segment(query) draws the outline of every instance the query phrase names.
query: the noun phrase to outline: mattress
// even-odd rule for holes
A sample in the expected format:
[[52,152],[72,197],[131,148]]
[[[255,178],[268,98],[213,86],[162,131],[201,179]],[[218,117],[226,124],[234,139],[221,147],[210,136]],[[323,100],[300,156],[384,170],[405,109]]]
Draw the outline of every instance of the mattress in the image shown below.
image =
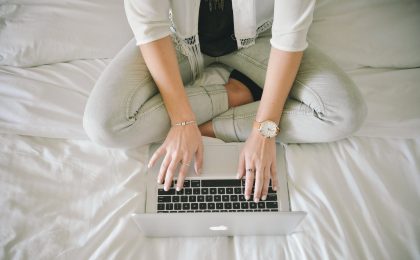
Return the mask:
[[[97,78],[115,54],[115,50],[129,37],[122,11],[114,12],[116,1],[74,0],[70,9],[63,3],[45,0],[39,5],[33,5],[31,0],[6,1],[0,7],[0,17],[8,22],[0,24],[0,37],[8,35],[7,41],[0,41],[0,57],[4,57],[0,69],[0,259],[270,259],[420,259],[420,102],[420,43],[417,26],[420,22],[420,7],[418,1],[373,0],[368,3],[360,0],[343,3],[332,1],[318,1],[309,37],[310,42],[329,55],[353,80],[362,92],[368,107],[368,115],[366,121],[355,135],[337,142],[312,144],[292,144],[286,146],[287,171],[292,209],[306,211],[308,215],[297,229],[288,236],[255,237],[167,238],[152,239],[142,236],[128,215],[144,210],[146,162],[148,157],[148,146],[128,150],[108,149],[96,145],[87,139],[82,127],[82,117],[85,104]],[[103,41],[96,43],[84,35],[91,46],[78,49],[66,44],[66,53],[49,52],[40,44],[50,39],[49,43],[62,41],[62,34],[52,34],[42,39],[35,33],[25,34],[27,45],[19,44],[19,53],[12,47],[14,42],[22,42],[22,34],[13,31],[15,24],[23,24],[46,6],[48,11],[55,10],[65,18],[83,18],[79,23],[89,23]],[[229,70],[220,64],[206,69],[201,84],[225,83]],[[71,37],[89,34],[84,27],[71,28],[70,23],[60,22],[61,29],[65,27]],[[107,37],[97,20],[113,12],[112,19],[104,27],[120,37]],[[73,10],[90,10],[100,6],[96,16],[82,16]],[[51,17],[47,15],[37,20],[38,25],[50,21]],[[112,49],[108,50],[104,40],[112,41]],[[211,138],[204,138],[204,142],[221,142]],[[78,53],[72,60],[68,50]],[[92,45],[101,50],[92,52]],[[12,54],[20,59],[11,59]]]

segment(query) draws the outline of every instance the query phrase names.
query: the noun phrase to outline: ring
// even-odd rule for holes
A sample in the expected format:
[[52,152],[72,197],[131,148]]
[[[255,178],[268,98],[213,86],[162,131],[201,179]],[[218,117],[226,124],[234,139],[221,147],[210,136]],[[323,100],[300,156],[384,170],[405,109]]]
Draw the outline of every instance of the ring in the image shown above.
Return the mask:
[[247,172],[251,172],[255,171],[251,168],[246,169]]
[[180,164],[183,165],[190,166],[190,164],[189,163],[185,163],[181,161],[180,160]]

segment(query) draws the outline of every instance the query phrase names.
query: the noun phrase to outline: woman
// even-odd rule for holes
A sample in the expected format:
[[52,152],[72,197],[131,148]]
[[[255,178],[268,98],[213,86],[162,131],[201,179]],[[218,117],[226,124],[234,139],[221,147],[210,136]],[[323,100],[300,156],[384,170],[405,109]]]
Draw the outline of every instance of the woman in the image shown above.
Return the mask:
[[[117,55],[99,78],[90,97],[85,111],[84,126],[90,138],[100,144],[113,147],[134,147],[164,139],[164,143],[153,155],[149,163],[149,168],[159,157],[164,156],[158,179],[168,190],[179,166],[177,189],[181,189],[190,163],[195,158],[195,170],[198,175],[201,171],[203,147],[201,135],[214,136],[226,141],[246,141],[240,156],[237,177],[241,178],[246,174],[245,197],[249,200],[255,180],[254,201],[265,200],[271,178],[274,191],[277,187],[276,162],[276,140],[287,143],[333,141],[347,136],[357,130],[366,115],[364,101],[352,81],[332,62],[324,55],[307,44],[306,37],[312,18],[315,0],[276,1],[236,0],[161,0],[125,0],[127,18],[135,36]],[[201,86],[193,83],[204,67],[215,62],[223,63],[235,69],[226,85]],[[192,86],[184,89],[184,84],[192,82]],[[263,87],[262,97],[258,86]]]

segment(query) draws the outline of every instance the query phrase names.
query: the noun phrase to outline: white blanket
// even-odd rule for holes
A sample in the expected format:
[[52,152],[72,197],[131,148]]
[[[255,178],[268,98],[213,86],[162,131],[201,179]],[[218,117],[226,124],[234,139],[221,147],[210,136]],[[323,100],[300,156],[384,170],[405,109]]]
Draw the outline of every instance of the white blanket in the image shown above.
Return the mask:
[[[130,213],[140,211],[144,206],[144,177],[147,154],[146,146],[127,151],[104,149],[87,140],[81,124],[84,107],[88,96],[96,80],[110,60],[96,57],[28,68],[0,66],[0,259],[175,259],[420,259],[420,130],[420,66],[418,25],[420,17],[420,4],[414,0],[356,0],[347,2],[328,0],[319,0],[317,6],[314,21],[309,37],[311,42],[332,57],[353,79],[364,95],[369,110],[367,120],[355,136],[334,143],[289,145],[286,149],[292,209],[308,211],[308,215],[295,233],[286,237],[181,238],[149,239],[142,237],[129,217]],[[6,23],[0,23],[0,49],[5,41],[12,56],[14,40],[3,41],[2,33],[20,33],[9,26],[29,20],[13,20],[11,14],[18,16],[13,6],[19,4],[37,12],[46,7],[29,0],[0,0],[0,18]],[[227,72],[224,67],[212,67],[201,80],[203,84],[226,81]],[[104,4],[104,10],[111,11],[116,1],[87,0],[74,2],[90,8]],[[118,27],[101,28],[101,23],[94,23],[100,35],[120,33]],[[18,51],[44,46],[30,46],[31,42],[40,42],[35,32],[33,41],[20,41]],[[20,55],[18,61],[24,63],[37,62],[32,55]],[[62,57],[57,49],[42,58],[53,60]],[[77,17],[77,8],[68,8],[68,17]],[[66,11],[65,4],[59,4],[60,14]],[[53,0],[42,0],[42,4],[55,4]],[[101,49],[102,54],[115,50]],[[55,24],[49,23],[50,33]],[[56,36],[53,40],[66,40]],[[117,38],[111,46],[119,44]],[[98,44],[94,48],[106,45]]]
[[16,136],[2,134],[0,138],[0,245],[0,259],[36,258],[41,259],[82,259],[92,258],[102,259],[277,259],[415,259],[420,257],[420,207],[420,140],[402,140],[366,138],[353,138],[332,143],[312,145],[289,145],[286,149],[287,155],[291,203],[293,209],[307,211],[308,215],[292,235],[284,237],[183,238],[149,239],[142,236],[130,218],[129,213],[142,211],[144,207],[144,179],[147,151],[145,147],[127,151],[111,150],[96,146],[88,141],[78,141]]

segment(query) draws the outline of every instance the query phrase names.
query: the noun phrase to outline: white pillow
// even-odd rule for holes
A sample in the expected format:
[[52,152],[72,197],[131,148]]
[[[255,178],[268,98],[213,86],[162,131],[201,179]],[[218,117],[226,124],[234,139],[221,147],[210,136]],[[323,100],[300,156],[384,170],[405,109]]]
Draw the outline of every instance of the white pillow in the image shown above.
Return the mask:
[[350,1],[320,0],[317,4],[314,15],[314,21],[310,29],[308,37],[310,43],[316,46],[326,53],[344,69],[349,70],[362,67],[411,68],[420,66],[420,3],[416,0],[354,0]]
[[27,67],[79,59],[112,58],[133,36],[125,15],[123,4],[122,0],[76,0],[68,1],[46,0],[5,0],[0,6],[0,65],[7,65],[23,67]]

